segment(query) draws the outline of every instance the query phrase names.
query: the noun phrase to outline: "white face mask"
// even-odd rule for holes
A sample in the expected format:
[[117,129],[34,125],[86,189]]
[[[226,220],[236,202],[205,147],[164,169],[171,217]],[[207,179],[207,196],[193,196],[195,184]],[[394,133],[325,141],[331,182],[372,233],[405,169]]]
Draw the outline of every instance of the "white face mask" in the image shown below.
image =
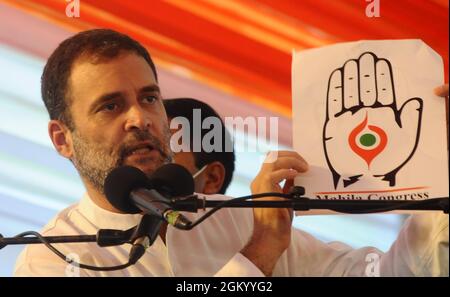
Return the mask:
[[206,168],[208,165],[207,163],[206,165],[205,165],[194,174],[192,175],[194,180],[195,180],[195,178],[201,174]]

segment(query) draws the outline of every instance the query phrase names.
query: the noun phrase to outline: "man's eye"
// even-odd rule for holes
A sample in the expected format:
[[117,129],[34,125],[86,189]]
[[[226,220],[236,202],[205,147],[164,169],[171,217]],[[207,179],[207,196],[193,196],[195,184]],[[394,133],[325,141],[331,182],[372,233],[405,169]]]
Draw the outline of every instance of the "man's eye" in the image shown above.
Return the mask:
[[108,104],[107,104],[101,107],[103,108],[99,109],[102,111],[112,111],[116,110],[118,106],[117,105],[116,103],[110,103]]
[[143,99],[144,102],[152,104],[156,101],[158,100],[158,96],[154,95],[146,95],[148,96],[144,96]]

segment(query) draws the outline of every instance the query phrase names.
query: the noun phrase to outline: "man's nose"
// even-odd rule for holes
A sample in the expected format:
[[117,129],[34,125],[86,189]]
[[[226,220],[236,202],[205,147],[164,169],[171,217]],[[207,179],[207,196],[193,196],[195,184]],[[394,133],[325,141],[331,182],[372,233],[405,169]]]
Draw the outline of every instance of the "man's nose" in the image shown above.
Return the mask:
[[150,117],[146,112],[144,109],[139,106],[132,106],[127,113],[127,118],[125,126],[125,130],[128,131],[136,129],[143,130],[148,130],[152,126],[152,122]]

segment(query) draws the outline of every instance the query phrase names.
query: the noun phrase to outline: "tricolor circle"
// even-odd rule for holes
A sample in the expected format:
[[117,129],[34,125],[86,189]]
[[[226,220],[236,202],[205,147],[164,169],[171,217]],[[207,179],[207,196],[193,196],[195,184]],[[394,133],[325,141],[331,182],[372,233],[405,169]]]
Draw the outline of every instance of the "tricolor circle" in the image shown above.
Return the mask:
[[365,129],[359,133],[356,137],[355,142],[358,147],[364,150],[371,150],[377,147],[380,143],[380,136],[376,132],[366,129]]

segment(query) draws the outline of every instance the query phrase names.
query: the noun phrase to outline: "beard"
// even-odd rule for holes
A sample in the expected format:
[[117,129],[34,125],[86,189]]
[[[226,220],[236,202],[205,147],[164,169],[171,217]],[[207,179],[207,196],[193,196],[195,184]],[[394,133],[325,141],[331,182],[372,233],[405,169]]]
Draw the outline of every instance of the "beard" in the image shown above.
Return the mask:
[[159,167],[172,161],[172,153],[169,146],[170,132],[168,128],[164,130],[163,141],[160,140],[147,131],[137,130],[132,133],[116,150],[114,148],[105,146],[103,143],[89,141],[76,130],[73,133],[73,141],[74,157],[72,161],[80,176],[90,183],[98,192],[104,194],[104,186],[105,180],[109,173],[116,168],[125,165],[125,160],[127,156],[131,155],[134,148],[137,144],[144,141],[149,143],[153,149],[157,150],[159,153],[157,158],[143,158],[138,161],[138,164],[143,164],[152,161],[154,165],[153,169],[149,169],[144,172],[148,177]]

